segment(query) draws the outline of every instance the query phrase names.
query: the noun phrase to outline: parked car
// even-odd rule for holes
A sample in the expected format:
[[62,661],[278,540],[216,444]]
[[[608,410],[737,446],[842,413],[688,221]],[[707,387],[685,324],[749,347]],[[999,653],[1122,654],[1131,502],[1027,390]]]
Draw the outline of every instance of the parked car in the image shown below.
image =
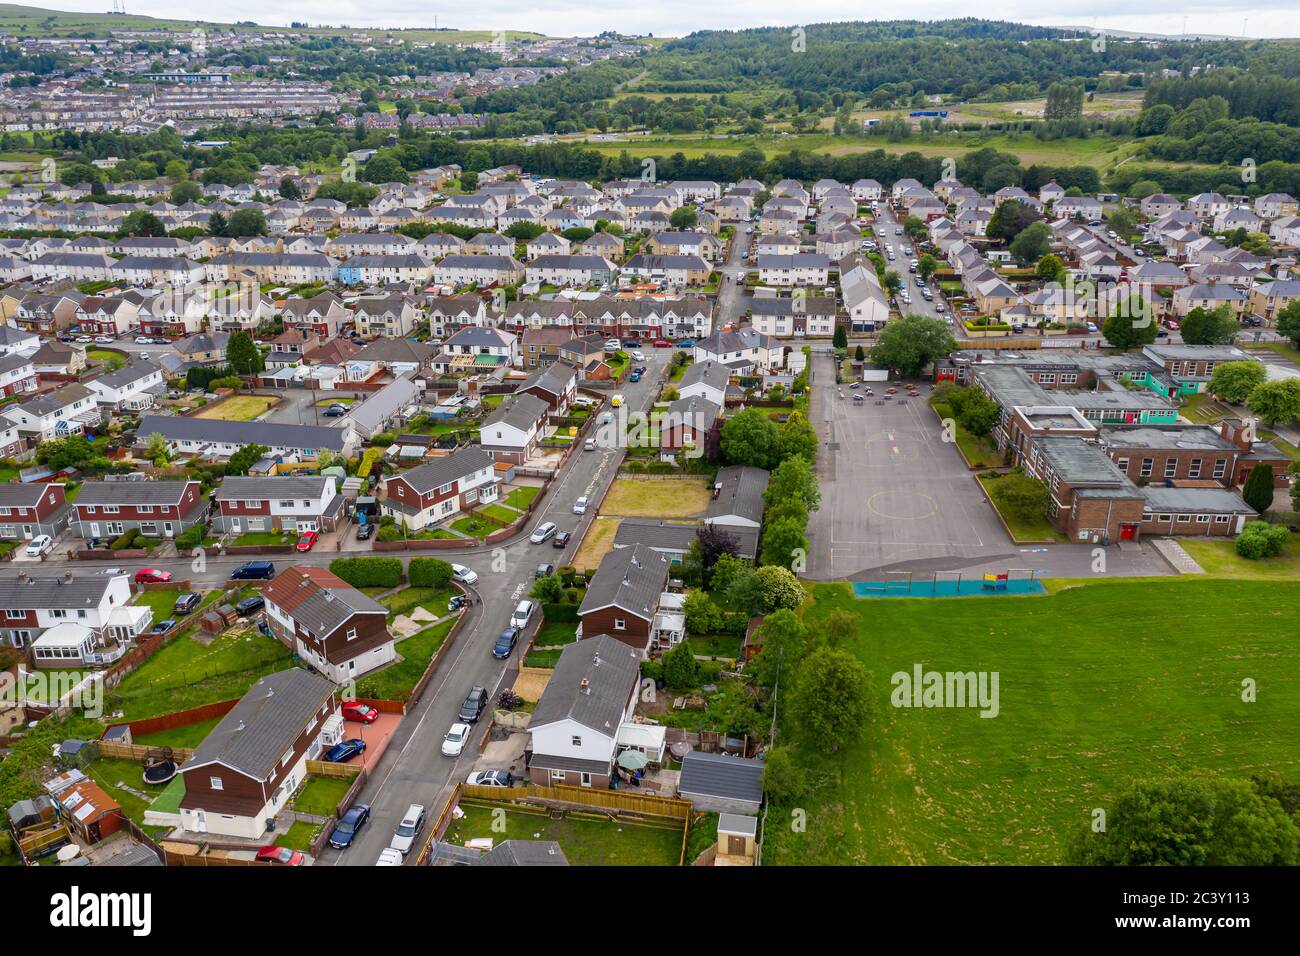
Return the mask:
[[367,540],[374,536],[375,524],[368,522],[358,524],[356,536],[356,540]]
[[530,542],[534,544],[540,544],[544,542],[555,534],[557,530],[557,526],[552,522],[544,522],[536,528],[530,537]]
[[78,344],[90,344],[93,340],[90,336],[86,335],[78,335],[75,340]]
[[624,396],[620,393],[612,396],[611,403],[611,407],[616,408],[621,407],[624,401]]
[[411,804],[397,826],[389,848],[396,850],[403,855],[407,854],[413,846],[416,838],[423,826],[425,819],[425,807],[418,804]]
[[573,513],[579,515],[584,515],[588,506],[588,500],[587,496],[582,496],[578,498],[573,507]]
[[676,347],[684,349],[689,348],[693,348],[695,344],[694,339],[686,338],[675,343]]
[[366,804],[356,804],[347,810],[334,828],[329,838],[329,844],[336,849],[346,849],[353,841],[356,835],[365,825],[368,821],[370,816],[370,807]]
[[347,414],[348,408],[342,404],[334,403],[327,407],[323,414],[326,417],[341,417]]
[[571,539],[572,534],[568,531],[557,531],[552,543],[553,547],[557,549],[561,549],[565,548]]
[[404,861],[402,853],[389,847],[382,849],[375,866],[402,866]]
[[592,451],[597,449],[597,443],[595,438],[587,438],[584,443],[584,451]]
[[97,344],[111,344],[115,341],[113,337],[102,335],[94,336],[93,342]]
[[448,601],[447,609],[449,613],[453,613],[457,612],[466,606],[467,599],[464,595],[456,594]]
[[264,598],[260,596],[253,596],[239,601],[235,606],[236,612],[241,616],[248,616],[263,609],[265,604]]
[[521,630],[527,626],[535,610],[535,605],[533,601],[529,599],[522,599],[518,603],[510,621],[511,626],[517,627]]
[[296,545],[296,550],[301,553],[310,551],[317,541],[319,536],[318,532],[309,530],[301,534]]
[[149,632],[149,636],[166,635],[176,626],[176,621],[173,619],[165,619],[162,621],[155,623]]
[[134,340],[136,344],[153,344],[153,340],[151,337],[143,336],[137,336]]
[[652,342],[653,347],[658,348],[667,348],[671,347],[671,343],[669,341],[662,339],[657,339]]
[[452,565],[452,578],[459,583],[470,585],[474,585],[478,580],[478,576],[476,572],[465,566],[453,563]]
[[41,534],[31,539],[25,550],[26,556],[40,556],[45,554],[51,550],[53,545],[53,540],[51,536],[46,534]]
[[[275,568],[272,561],[252,561],[241,564],[231,572],[230,579],[245,580],[269,580],[275,576]],[[170,573],[168,577],[162,580],[170,580]]]
[[483,686],[474,685],[470,690],[460,709],[458,719],[465,723],[476,723],[488,703],[488,692]]
[[639,350],[634,350],[631,354],[632,359],[639,362],[645,360],[645,354]]
[[169,582],[172,578],[171,572],[157,569],[145,568],[136,572],[134,579],[136,583],[164,583]]
[[343,762],[353,757],[364,753],[367,745],[361,738],[352,738],[333,745],[324,755],[323,759],[328,762]]
[[477,771],[468,775],[466,783],[470,785],[496,787],[509,787],[513,785],[514,777],[509,771],[501,770],[489,770],[487,771]]
[[441,746],[441,751],[444,756],[454,757],[459,756],[471,731],[469,723],[457,722],[452,725],[445,736]]
[[505,659],[509,657],[515,648],[520,631],[513,627],[507,627],[499,636],[492,650],[492,656],[497,659]]
[[304,855],[299,851],[280,846],[269,846],[259,849],[255,857],[256,861],[291,866],[301,866],[304,862]]
[[629,377],[629,383],[638,383],[641,379],[641,373],[634,371]]
[[379,711],[369,705],[356,701],[347,701],[342,704],[341,711],[343,719],[366,724],[372,724],[379,718]]
[[195,592],[188,592],[179,596],[175,602],[173,610],[173,614],[179,616],[188,614],[198,607],[202,599],[201,595]]

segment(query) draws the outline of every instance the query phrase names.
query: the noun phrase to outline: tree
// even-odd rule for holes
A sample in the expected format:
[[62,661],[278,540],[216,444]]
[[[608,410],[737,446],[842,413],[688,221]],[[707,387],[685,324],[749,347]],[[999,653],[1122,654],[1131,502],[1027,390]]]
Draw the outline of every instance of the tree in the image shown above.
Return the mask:
[[557,574],[549,574],[535,580],[529,595],[544,603],[557,603],[562,599],[564,592],[564,584]]
[[233,371],[238,375],[253,375],[262,370],[264,363],[262,355],[254,343],[251,334],[246,331],[240,330],[231,334],[227,344],[227,360]]
[[939,268],[939,264],[935,257],[926,252],[919,258],[917,269],[917,275],[923,280],[928,281]]
[[785,459],[770,473],[768,485],[764,493],[765,502],[769,508],[779,503],[793,500],[802,502],[808,512],[819,509],[821,498],[819,486],[812,468],[807,459],[797,454]]
[[835,611],[820,620],[816,626],[814,634],[820,646],[832,648],[843,648],[858,632],[860,628],[859,617],[850,611]]
[[1208,388],[1211,393],[1226,402],[1234,404],[1244,403],[1254,389],[1265,382],[1267,378],[1265,367],[1262,363],[1254,361],[1237,361],[1215,365]]
[[1295,347],[1300,348],[1300,299],[1296,299],[1277,313],[1277,329],[1278,333],[1289,339]]
[[298,200],[302,199],[302,191],[298,181],[290,177],[285,177],[280,181],[278,190],[280,197],[291,200]]
[[1181,322],[1180,331],[1183,342],[1190,345],[1226,345],[1231,343],[1240,329],[1238,321],[1233,317],[1230,307],[1225,304],[1213,310],[1209,310],[1199,307],[1192,309]]
[[709,595],[698,589],[692,589],[687,592],[683,605],[683,610],[687,629],[690,633],[698,635],[717,633],[722,627],[722,613]]
[[40,442],[36,450],[36,461],[55,471],[67,468],[77,468],[84,471],[98,460],[107,464],[107,460],[97,453],[94,445],[83,437],[74,435],[63,438],[48,439]]
[[1041,222],[1034,222],[1020,232],[1010,244],[1010,251],[1012,255],[1022,266],[1040,260],[1049,251],[1051,234],[1046,224]]
[[915,376],[935,359],[946,355],[956,349],[956,342],[946,324],[939,319],[913,314],[889,322],[880,334],[872,351],[874,360],[898,371],[905,376]]
[[1247,405],[1250,411],[1266,423],[1271,425],[1290,422],[1300,417],[1300,379],[1293,378],[1271,381],[1267,381],[1255,388],[1248,397]]
[[208,223],[208,232],[215,237],[226,237],[230,235],[230,226],[227,217],[219,211],[215,211],[209,216]]
[[122,233],[127,236],[136,237],[165,237],[167,233],[166,228],[160,219],[154,214],[145,210],[136,210],[126,216],[122,224]]
[[528,242],[536,238],[546,231],[540,224],[527,221],[521,221],[513,224],[506,229],[503,234],[507,237],[521,241]]
[[836,323],[833,333],[832,344],[834,349],[846,349],[848,345],[847,330],[845,325]]
[[226,476],[237,476],[246,475],[249,469],[269,451],[268,447],[256,444],[252,444],[242,447],[228,458],[225,472]]
[[805,771],[793,759],[788,748],[782,747],[774,747],[765,753],[763,781],[764,790],[770,804],[779,805],[788,805],[794,803],[807,791],[807,781]]
[[760,409],[748,408],[724,422],[720,435],[720,449],[725,463],[733,465],[748,465],[767,469],[772,467],[779,455],[777,426]]
[[854,360],[860,363],[865,361],[866,355],[864,347],[860,344],[856,346],[854,354]]
[[267,235],[268,229],[265,214],[259,209],[240,209],[230,215],[228,225],[228,235],[236,237]]
[[1011,472],[995,480],[990,487],[990,494],[1000,508],[1009,512],[1015,516],[1027,518],[1044,515],[1050,501],[1050,492],[1042,481],[1019,472]]
[[721,557],[725,555],[735,558],[739,551],[739,542],[734,536],[718,526],[705,524],[697,530],[695,543],[699,545],[702,572],[707,576]]
[[804,533],[805,524],[792,517],[779,517],[766,523],[762,535],[762,542],[760,558],[762,564],[789,567],[799,555],[807,555],[808,543]]
[[404,184],[409,183],[409,175],[404,167],[395,157],[387,155],[380,155],[372,158],[364,165],[361,179],[371,183],[385,183],[394,182]]
[[788,568],[772,565],[757,568],[755,573],[762,590],[764,614],[783,609],[792,610],[797,608],[804,602],[804,592],[795,575]]
[[1048,87],[1043,116],[1046,121],[1061,121],[1080,120],[1083,114],[1084,85],[1071,82],[1054,82]]
[[818,448],[818,438],[815,430],[800,411],[791,411],[785,423],[777,427],[777,443],[776,456],[768,467],[774,466],[779,462],[791,457],[799,456],[810,462],[815,459]]
[[988,435],[997,423],[1001,414],[999,405],[979,389],[968,389],[961,402],[959,411],[954,407],[957,422],[967,431],[973,435],[982,437]]
[[1025,205],[1016,200],[1007,200],[998,205],[991,217],[986,230],[988,237],[1010,243],[1028,226],[1039,219],[1038,213],[1030,206]]
[[1083,865],[1128,866],[1142,865],[1201,866],[1296,865],[1300,831],[1277,798],[1261,795],[1249,780],[1190,777],[1137,782],[1115,802],[1107,814],[1105,830],[1095,831],[1090,825],[1082,829],[1070,850],[1070,862]]
[[806,651],[807,631],[795,612],[789,609],[779,609],[765,616],[755,633],[755,638],[759,645],[760,652],[747,667],[760,685],[771,688],[775,686],[781,674],[789,681],[797,671],[798,666]]
[[146,443],[146,457],[158,467],[165,467],[170,462],[170,450],[166,438],[160,433],[155,433],[150,435]]
[[202,188],[196,183],[189,180],[183,180],[173,187],[170,194],[170,200],[173,204],[180,205],[192,202],[198,202],[202,200],[203,196]]
[[1140,296],[1135,295],[1128,300],[1118,305],[1112,314],[1102,325],[1102,335],[1111,346],[1122,349],[1130,349],[1153,343],[1156,339],[1157,330],[1149,306]]
[[664,681],[670,689],[683,689],[695,686],[698,672],[698,666],[689,642],[682,641],[666,653],[662,659]]
[[811,748],[832,752],[851,745],[864,735],[870,710],[867,673],[862,664],[845,651],[826,648],[821,648],[809,654],[800,667],[789,707],[801,743]]
[[691,230],[695,228],[698,218],[698,213],[695,205],[683,205],[673,210],[669,217],[670,225],[677,230]]
[[1274,525],[1264,521],[1251,521],[1246,524],[1234,542],[1236,553],[1240,556],[1249,560],[1257,560],[1280,556],[1284,550],[1290,537],[1290,530],[1284,525]]
[[1274,496],[1274,474],[1272,466],[1265,462],[1259,462],[1252,468],[1242,489],[1242,497],[1245,503],[1261,514],[1271,509]]

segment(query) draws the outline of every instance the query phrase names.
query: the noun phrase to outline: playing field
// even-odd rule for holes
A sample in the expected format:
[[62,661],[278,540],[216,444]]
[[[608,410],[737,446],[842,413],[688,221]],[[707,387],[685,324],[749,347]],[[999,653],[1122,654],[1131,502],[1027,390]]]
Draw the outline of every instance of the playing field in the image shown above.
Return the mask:
[[199,410],[193,417],[207,419],[216,419],[238,421],[250,421],[264,413],[277,402],[272,396],[236,395]]
[[[814,787],[798,804],[807,812],[807,832],[795,832],[774,808],[766,823],[765,864],[1059,863],[1068,837],[1133,780],[1201,769],[1240,776],[1275,772],[1292,781],[1300,779],[1300,750],[1295,747],[1295,728],[1300,720],[1300,645],[1300,583],[1184,579],[1092,583],[1070,587],[1053,596],[974,600],[854,600],[845,584],[816,585],[804,616],[810,621],[842,608],[859,614],[863,629],[851,648],[870,672],[873,710],[865,741],[837,757],[800,754]],[[894,708],[890,675],[918,664],[928,671],[998,672],[998,716],[982,719],[976,709]],[[1243,681],[1255,682],[1257,701],[1243,702]]]

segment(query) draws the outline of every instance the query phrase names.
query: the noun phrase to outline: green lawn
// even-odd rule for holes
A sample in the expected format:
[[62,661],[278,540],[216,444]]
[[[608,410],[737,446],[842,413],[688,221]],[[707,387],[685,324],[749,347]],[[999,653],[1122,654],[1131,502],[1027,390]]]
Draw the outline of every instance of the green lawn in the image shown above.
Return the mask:
[[1064,541],[1065,537],[1052,526],[1046,515],[1023,516],[1001,509],[993,496],[991,490],[998,480],[980,476],[978,480],[988,496],[990,503],[999,513],[1010,530],[1014,541],[1018,543],[1025,543],[1051,541]]
[[294,809],[300,812],[323,816],[332,815],[354,781],[349,778],[338,778],[309,775],[303,786],[295,796],[293,802]]
[[133,735],[133,742],[140,745],[156,747],[196,748],[218,724],[221,718],[214,718],[210,720],[145,735]]
[[459,591],[447,588],[406,587],[384,599],[381,603],[388,607],[394,616],[408,613],[417,606],[423,607],[438,617],[446,616],[448,600]]
[[377,699],[404,700],[409,697],[412,689],[422,676],[433,656],[442,645],[455,622],[453,618],[421,631],[409,638],[397,642],[395,648],[399,659],[381,670],[366,675],[358,682],[357,696]]
[[693,653],[698,656],[721,657],[736,659],[740,657],[743,643],[743,637],[728,635],[703,635],[701,636],[688,636],[687,641]]
[[321,827],[300,821],[295,821],[287,832],[278,839],[278,845],[302,852],[308,852],[313,840],[320,831]]
[[284,534],[280,532],[245,532],[236,537],[232,542],[233,546],[279,546],[296,544],[298,537],[296,533]]
[[125,678],[116,688],[106,692],[108,710],[123,710],[126,721],[157,716],[206,704],[241,697],[258,678],[290,666],[290,651],[276,640],[250,629],[245,632],[229,633],[216,638],[207,648],[185,635],[174,636],[166,646]]
[[[861,634],[847,646],[868,669],[873,714],[864,741],[832,757],[799,750],[813,789],[797,805],[807,811],[807,831],[799,834],[769,818],[764,860],[773,864],[1061,863],[1067,840],[1134,780],[1199,770],[1243,776],[1275,772],[1291,781],[1300,774],[1294,731],[1300,718],[1300,689],[1293,678],[1300,666],[1300,584],[1183,578],[1078,583],[1052,596],[855,600],[845,584],[815,584],[805,616],[810,622],[837,610],[850,610],[862,620]],[[928,670],[999,672],[999,714],[984,720],[972,709],[912,709],[891,707],[891,675],[918,663]],[[1257,681],[1258,702],[1242,702],[1242,679]]]
[[534,647],[558,647],[576,642],[576,627],[575,623],[553,622],[544,624],[539,631],[534,642]]
[[505,507],[499,504],[492,504],[480,509],[481,513],[489,517],[494,518],[506,525],[510,524],[517,520],[521,517],[520,513]]
[[1191,557],[1211,576],[1300,582],[1300,535],[1292,534],[1283,554],[1275,558],[1251,560],[1237,556],[1233,542],[1204,539],[1180,539],[1179,542]]
[[571,816],[558,820],[551,819],[543,812],[533,812],[511,807],[504,815],[505,833],[493,830],[495,804],[463,799],[459,806],[466,816],[452,822],[446,833],[445,841],[458,846],[474,838],[490,838],[499,843],[508,840],[554,840],[559,844],[570,864],[577,866],[678,866],[682,839],[682,828],[669,820],[660,825],[643,825],[624,822],[612,823]]
[[513,489],[503,500],[504,505],[518,509],[523,510],[541,493],[540,487],[528,486],[523,486]]
[[175,603],[182,593],[179,589],[148,590],[138,594],[133,603],[139,606],[146,606],[151,607],[155,623],[173,617],[173,611]]
[[[160,796],[166,792],[166,788],[151,788],[142,781],[142,765],[137,761],[122,759],[110,759],[101,757],[90,764],[85,771],[105,792],[118,802],[124,814],[139,826],[144,827],[144,813],[153,804],[153,799],[143,799],[131,791],[148,792]],[[146,831],[156,835],[161,832],[163,828],[147,827]]]
[[536,668],[555,669],[561,652],[560,648],[555,650],[535,650],[527,654],[524,661],[524,666]]
[[[954,435],[956,443],[971,468],[985,468],[1003,465],[1002,457],[991,439],[972,435],[962,426],[954,421],[955,429]],[[932,405],[942,421],[952,418],[952,411],[946,403],[936,403]]]
[[452,523],[451,528],[465,535],[473,537],[483,537],[501,529],[499,525],[477,516],[466,516]]

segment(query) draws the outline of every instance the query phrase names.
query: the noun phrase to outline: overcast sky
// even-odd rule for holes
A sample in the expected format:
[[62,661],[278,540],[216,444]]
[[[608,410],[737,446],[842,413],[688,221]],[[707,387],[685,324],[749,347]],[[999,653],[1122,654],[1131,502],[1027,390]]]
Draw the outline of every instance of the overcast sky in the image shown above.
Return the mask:
[[[806,0],[796,5],[784,0],[718,0],[704,5],[696,0],[607,0],[585,3],[574,0],[486,0],[443,7],[406,0],[288,0],[229,0],[217,5],[197,0],[127,0],[127,12],[146,15],[231,21],[252,20],[264,25],[283,25],[299,20],[317,24],[380,27],[432,27],[436,16],[438,27],[530,30],[556,36],[592,35],[607,30],[677,36],[701,29],[724,29],[861,19],[880,16],[869,7],[836,0]],[[1048,25],[1074,25],[1175,34],[1186,31],[1258,37],[1300,36],[1300,5],[1291,0],[1248,0],[1241,4],[1219,0],[1061,0],[1051,5],[1051,15],[1041,16],[1043,5],[1016,0],[914,0],[905,7],[905,16],[926,19],[974,16]],[[45,0],[28,5],[68,10],[106,11],[110,0]]]

